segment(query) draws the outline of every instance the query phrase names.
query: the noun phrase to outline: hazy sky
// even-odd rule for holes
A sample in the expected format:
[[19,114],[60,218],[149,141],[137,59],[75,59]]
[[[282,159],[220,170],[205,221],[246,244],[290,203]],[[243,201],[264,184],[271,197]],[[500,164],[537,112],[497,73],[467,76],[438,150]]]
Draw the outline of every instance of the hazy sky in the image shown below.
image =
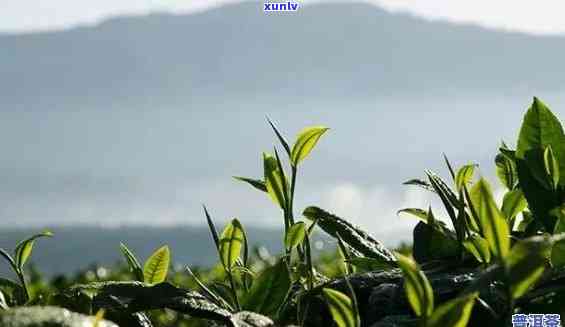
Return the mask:
[[[4,0],[0,12],[0,31],[27,31],[64,28],[72,25],[92,23],[108,17],[127,14],[142,14],[157,11],[185,12],[238,1],[234,0],[94,0],[77,0]],[[561,19],[565,8],[565,2],[557,0],[540,0],[536,1],[514,0],[461,0],[457,1],[443,0],[372,0],[371,2],[385,7],[389,9],[409,12],[432,19],[447,19],[459,22],[470,22],[492,27],[517,30],[532,33],[565,33],[565,20]],[[301,0],[301,4],[319,2],[318,0]]]

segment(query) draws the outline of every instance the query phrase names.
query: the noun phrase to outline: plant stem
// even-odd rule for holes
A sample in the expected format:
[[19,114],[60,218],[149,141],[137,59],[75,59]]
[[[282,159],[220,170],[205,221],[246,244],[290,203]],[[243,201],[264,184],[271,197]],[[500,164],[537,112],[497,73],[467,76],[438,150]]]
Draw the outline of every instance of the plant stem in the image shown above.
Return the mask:
[[232,291],[235,303],[237,310],[240,311],[241,309],[236,290],[235,285],[231,271],[227,271],[229,279],[231,290],[232,288]]
[[30,296],[26,280],[25,281],[25,277],[22,271],[18,269],[17,272],[18,279],[19,279],[22,285],[22,287],[24,290],[25,298],[25,302],[27,302],[30,300]]

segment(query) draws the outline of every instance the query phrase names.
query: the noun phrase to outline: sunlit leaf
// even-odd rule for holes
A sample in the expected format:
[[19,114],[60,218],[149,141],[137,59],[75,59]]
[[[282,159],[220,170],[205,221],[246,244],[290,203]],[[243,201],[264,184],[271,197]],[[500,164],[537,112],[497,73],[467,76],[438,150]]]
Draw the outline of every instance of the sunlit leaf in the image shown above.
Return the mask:
[[558,160],[555,156],[550,144],[545,149],[543,154],[544,160],[544,165],[545,171],[551,183],[552,189],[556,189],[559,184],[560,174]]
[[494,200],[491,189],[487,181],[482,178],[472,187],[470,194],[472,203],[477,215],[483,235],[489,244],[492,254],[503,259],[508,253],[510,245],[509,230],[507,222],[498,208]]
[[512,190],[516,184],[518,179],[517,172],[516,164],[513,158],[510,157],[504,153],[499,153],[495,158],[496,169],[496,173],[500,181],[508,190]]
[[427,223],[428,219],[428,212],[425,210],[418,208],[406,208],[404,209],[398,210],[397,215],[404,213],[411,215],[424,222]]
[[263,154],[264,164],[264,175],[266,186],[267,191],[271,199],[279,206],[284,209],[286,205],[286,200],[288,196],[288,192],[287,187],[288,183],[284,174],[279,168],[276,158],[269,154],[265,153]]
[[503,202],[501,210],[504,216],[508,221],[512,221],[516,216],[526,208],[527,202],[525,198],[521,189],[517,188],[513,190],[506,192],[503,198]]
[[220,237],[220,250],[219,248],[221,262],[227,271],[231,271],[236,262],[240,256],[242,247],[244,246],[244,233],[243,228],[241,224],[238,219],[233,219],[225,228],[222,233]]
[[16,246],[15,251],[15,263],[17,267],[21,270],[26,262],[30,256],[32,252],[34,243],[36,239],[43,237],[52,237],[53,233],[47,230],[28,238],[22,241]]
[[286,235],[285,240],[285,245],[287,249],[291,249],[294,248],[303,242],[306,232],[305,222],[298,222],[291,226]]
[[291,162],[293,166],[297,166],[300,162],[306,158],[315,146],[320,138],[329,128],[322,126],[314,126],[303,129],[298,135],[296,141],[292,149],[291,154]]
[[475,257],[478,262],[483,263],[489,263],[491,259],[491,255],[488,243],[485,239],[477,235],[473,235],[463,242],[464,247]]
[[428,317],[432,314],[434,307],[434,297],[432,288],[427,278],[414,261],[406,256],[396,253],[397,263],[403,273],[404,279],[404,288],[406,296],[415,314],[419,317]]
[[448,326],[453,327],[463,327],[467,326],[475,301],[479,294],[476,292],[460,297],[454,299],[444,303],[434,310],[426,325],[428,327],[444,327]]
[[147,260],[144,265],[143,273],[144,277],[144,282],[151,284],[155,284],[160,283],[166,280],[167,275],[170,264],[170,252],[169,247],[165,245],[157,249]]
[[354,307],[354,302],[346,295],[338,291],[328,288],[324,288],[322,291],[328,305],[329,309],[334,321],[338,327],[356,327],[360,326],[360,320],[359,316],[355,314],[356,310]]
[[520,297],[528,291],[542,275],[546,267],[546,265],[551,254],[552,241],[548,237],[542,236],[535,236],[517,242],[512,248],[506,262],[508,272],[507,277],[512,297],[515,299]]
[[475,164],[469,164],[460,168],[457,172],[455,178],[455,182],[456,188],[458,191],[462,189],[463,185],[466,185],[470,183],[473,177],[475,169],[477,165]]

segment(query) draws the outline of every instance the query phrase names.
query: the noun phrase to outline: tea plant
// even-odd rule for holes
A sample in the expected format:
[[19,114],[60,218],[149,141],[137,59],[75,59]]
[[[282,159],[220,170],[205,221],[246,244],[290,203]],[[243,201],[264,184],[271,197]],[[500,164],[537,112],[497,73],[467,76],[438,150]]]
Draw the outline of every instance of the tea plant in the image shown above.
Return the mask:
[[[73,281],[58,282],[57,287],[49,286],[32,294],[23,268],[38,237],[51,236],[48,232],[36,235],[18,244],[12,256],[2,249],[0,253],[9,263],[20,282],[0,278],[0,318],[18,316],[12,307],[35,304],[55,305],[90,316],[94,324],[107,323],[102,317],[121,326],[203,326],[210,321],[227,326],[266,326],[281,325],[358,327],[363,326],[419,326],[432,327],[507,324],[515,313],[565,313],[565,176],[565,137],[560,122],[540,99],[535,98],[524,118],[515,150],[503,143],[495,157],[496,173],[504,193],[501,205],[495,200],[490,183],[482,177],[477,178],[478,166],[471,163],[456,167],[444,155],[449,181],[430,171],[425,171],[425,179],[413,179],[404,184],[420,187],[438,197],[446,217],[437,214],[440,210],[429,208],[404,208],[398,212],[417,218],[411,249],[391,251],[367,233],[347,220],[316,206],[309,206],[296,216],[294,206],[297,181],[303,163],[329,129],[322,126],[307,127],[300,132],[291,146],[275,124],[268,120],[284,155],[280,156],[277,147],[262,156],[263,173],[261,178],[234,177],[265,194],[280,210],[283,229],[281,254],[272,256],[250,248],[247,234],[241,220],[234,218],[219,232],[208,209],[202,207],[218,257],[218,265],[207,270],[187,269],[180,271],[170,270],[171,256],[168,246],[160,247],[142,264],[125,244],[119,244],[128,269],[101,279],[80,277]],[[310,243],[313,233],[322,231],[335,239],[337,255],[313,257]]]

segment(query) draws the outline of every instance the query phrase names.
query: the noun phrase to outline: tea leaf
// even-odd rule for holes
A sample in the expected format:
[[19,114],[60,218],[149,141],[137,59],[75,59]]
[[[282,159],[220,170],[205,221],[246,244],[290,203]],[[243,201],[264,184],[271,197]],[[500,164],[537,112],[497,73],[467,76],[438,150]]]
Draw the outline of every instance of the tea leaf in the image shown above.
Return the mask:
[[489,245],[487,241],[483,238],[477,235],[473,235],[463,242],[464,247],[475,257],[478,262],[483,263],[490,263],[491,259],[491,253],[489,249]]
[[0,249],[0,254],[11,266],[14,270],[17,270],[17,267],[15,262],[12,257],[8,252],[1,248]]
[[220,306],[229,310],[233,310],[233,309],[229,303],[224,299],[220,296],[213,292],[203,283],[197,277],[187,265],[185,268],[200,288],[211,301]]
[[143,273],[144,277],[144,282],[151,284],[157,284],[162,282],[166,279],[170,263],[170,252],[169,247],[165,245],[157,249],[147,260],[144,265]]
[[507,155],[503,153],[499,153],[495,158],[496,169],[496,173],[500,181],[508,190],[512,190],[517,183],[518,178],[516,164],[513,158],[511,158]]
[[510,245],[509,228],[507,223],[496,205],[489,185],[487,181],[482,178],[470,190],[471,201],[478,217],[483,235],[489,244],[492,254],[502,259],[504,259],[508,253]]
[[334,321],[338,327],[356,327],[360,326],[360,320],[359,316],[355,314],[356,309],[354,308],[354,304],[352,300],[346,295],[338,291],[328,288],[324,288],[322,291],[328,305],[329,309]]
[[209,229],[213,239],[215,245],[218,250],[219,250],[219,238],[217,230],[213,221],[206,207],[206,206],[203,205],[203,208],[207,222]]
[[274,123],[267,117],[267,120],[282,145],[286,152],[290,157],[291,154],[291,150],[286,140],[279,131],[276,127]]
[[467,326],[474,304],[476,298],[477,298],[480,293],[476,292],[460,297],[456,298],[440,305],[433,313],[425,326],[432,327],[442,327],[446,326],[457,327],[463,327]]
[[241,224],[237,219],[233,219],[225,228],[222,233],[220,239],[220,247],[219,249],[221,262],[226,270],[229,272],[236,263],[236,262],[240,256],[244,241],[244,233],[243,228]]
[[545,149],[543,154],[544,160],[544,165],[545,171],[548,177],[551,181],[552,189],[556,189],[559,184],[560,176],[559,165],[557,159],[554,154],[552,150],[551,145],[548,145]]
[[515,190],[509,191],[504,195],[503,202],[501,210],[504,216],[508,221],[512,221],[516,216],[526,208],[527,202],[525,198],[521,189],[517,188]]
[[261,180],[243,177],[237,176],[233,176],[233,178],[240,181],[245,182],[257,189],[264,192],[268,192],[267,191],[266,183],[265,182]]
[[304,129],[298,134],[297,139],[292,149],[291,154],[291,161],[292,165],[296,167],[300,162],[306,158],[315,146],[320,138],[329,128],[321,126],[315,126],[311,127],[308,127]]
[[411,215],[426,223],[428,222],[428,212],[425,210],[418,208],[406,208],[398,211],[397,212],[397,216],[401,213],[406,213]]
[[428,317],[432,314],[434,307],[434,297],[432,288],[427,278],[412,259],[396,252],[396,257],[398,265],[402,271],[404,276],[404,287],[407,299],[417,317]]
[[264,173],[267,191],[272,200],[283,210],[286,206],[286,201],[288,194],[287,187],[284,185],[288,185],[284,172],[281,171],[278,166],[277,159],[269,154],[265,153],[263,154],[264,164]]
[[22,241],[16,246],[15,251],[15,263],[17,267],[21,270],[31,254],[35,240],[42,237],[51,237],[54,235],[50,231],[46,230],[29,238]]
[[462,167],[458,170],[455,178],[455,182],[456,188],[458,191],[462,189],[463,185],[466,185],[470,183],[473,177],[475,169],[477,165],[473,164],[469,164]]
[[303,213],[304,217],[314,221],[316,220],[319,227],[335,238],[339,235],[345,243],[361,253],[365,256],[381,260],[386,263],[393,264],[395,260],[394,255],[378,241],[374,239],[368,234],[358,227],[355,226],[345,220],[323,210],[317,207],[312,206],[305,209]]
[[551,252],[552,241],[549,237],[535,236],[517,242],[513,247],[507,259],[507,268],[508,270],[507,277],[512,297],[515,299],[525,294],[542,275],[546,267],[547,262]]
[[124,243],[120,243],[120,249],[126,259],[131,272],[132,271],[134,273],[136,280],[143,282],[144,281],[144,277],[143,270],[139,262],[133,253]]
[[264,270],[259,276],[244,299],[244,309],[271,316],[275,315],[283,303],[291,286],[291,278],[285,262],[281,260],[275,265]]
[[303,242],[306,232],[305,223],[303,222],[298,222],[291,226],[286,235],[285,242],[285,244],[286,248],[290,249],[294,248]]

